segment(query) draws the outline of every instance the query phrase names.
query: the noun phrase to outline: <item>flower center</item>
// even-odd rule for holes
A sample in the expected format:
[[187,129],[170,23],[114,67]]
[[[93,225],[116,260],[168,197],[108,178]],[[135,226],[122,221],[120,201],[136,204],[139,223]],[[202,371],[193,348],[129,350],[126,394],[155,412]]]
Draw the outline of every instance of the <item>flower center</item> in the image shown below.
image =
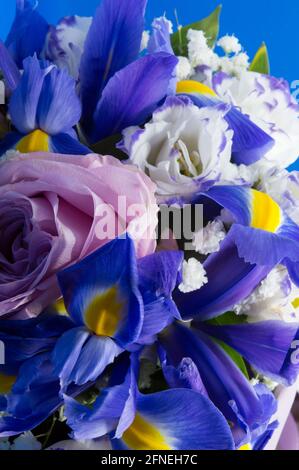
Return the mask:
[[185,143],[180,139],[175,143],[175,148],[178,152],[179,155],[178,160],[180,167],[180,171],[182,175],[187,176],[192,178],[199,176],[202,172],[202,164],[201,160],[200,155],[197,151],[193,150],[190,153]]

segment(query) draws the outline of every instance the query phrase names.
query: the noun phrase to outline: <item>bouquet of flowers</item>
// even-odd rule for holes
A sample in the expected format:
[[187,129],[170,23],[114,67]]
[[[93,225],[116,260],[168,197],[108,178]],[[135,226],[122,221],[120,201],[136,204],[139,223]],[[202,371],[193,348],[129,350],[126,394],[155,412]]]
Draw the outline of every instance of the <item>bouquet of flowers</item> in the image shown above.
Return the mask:
[[[283,428],[294,400],[299,369],[299,173],[286,170],[299,156],[299,107],[286,82],[270,75],[267,47],[263,44],[251,62],[235,35],[218,38],[220,7],[204,20],[175,28],[166,17],[156,18],[148,32],[144,23],[146,0],[102,0],[93,18],[67,17],[52,27],[39,13],[34,1],[17,0],[16,16],[5,43],[0,43],[1,84],[6,96],[0,112],[0,449],[132,449],[137,450],[264,449]],[[287,394],[287,410],[281,407],[281,396]]]

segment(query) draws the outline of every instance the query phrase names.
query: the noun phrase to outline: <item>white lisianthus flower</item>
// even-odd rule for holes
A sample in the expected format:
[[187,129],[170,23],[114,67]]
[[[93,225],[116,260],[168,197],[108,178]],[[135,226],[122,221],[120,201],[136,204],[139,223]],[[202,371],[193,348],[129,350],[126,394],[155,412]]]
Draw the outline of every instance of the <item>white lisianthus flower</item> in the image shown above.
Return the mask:
[[123,133],[123,140],[118,146],[130,156],[130,162],[135,164],[150,176],[157,186],[157,195],[160,201],[173,201],[185,197],[191,196],[195,193],[206,190],[214,184],[228,181],[232,175],[235,176],[235,165],[230,163],[233,131],[230,130],[224,117],[225,111],[214,107],[198,108],[186,97],[169,97],[163,106],[154,113],[151,121],[145,125],[144,129],[136,127],[127,128]]
[[239,315],[243,314],[247,316],[247,322],[256,322],[272,320],[280,320],[286,322],[298,322],[298,315],[292,301],[298,296],[298,289],[292,283],[288,275],[287,269],[283,266],[276,266],[269,274],[251,294],[243,301],[239,304],[235,306],[233,310]]
[[292,96],[287,82],[277,79],[273,77],[252,72],[245,71],[238,77],[230,77],[220,73],[216,74],[213,79],[213,87],[220,98],[224,101],[239,107],[243,113],[248,115],[250,119],[274,139],[275,145],[266,153],[264,158],[258,162],[258,166],[269,168],[285,168],[292,164],[299,157],[299,107],[296,101]]
[[88,17],[70,16],[62,19],[56,27],[50,27],[46,40],[43,55],[46,59],[48,59],[60,68],[66,68],[72,77],[73,76],[77,80],[79,73],[79,68],[82,55],[87,34],[91,25],[92,18]]
[[233,35],[225,35],[218,40],[217,45],[223,49],[226,54],[238,54],[242,49],[241,45],[239,42],[238,38]]
[[269,194],[280,206],[291,219],[299,225],[299,172],[297,171],[288,172],[287,170],[281,170],[273,169],[275,170],[270,170],[260,176],[259,187],[260,190]]

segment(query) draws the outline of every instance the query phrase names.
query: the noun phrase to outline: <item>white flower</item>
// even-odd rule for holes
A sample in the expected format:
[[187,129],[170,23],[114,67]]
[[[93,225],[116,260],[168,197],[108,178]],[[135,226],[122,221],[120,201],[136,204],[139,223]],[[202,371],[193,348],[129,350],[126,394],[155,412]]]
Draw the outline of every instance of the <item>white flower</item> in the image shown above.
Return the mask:
[[88,17],[71,16],[62,19],[56,27],[50,27],[43,53],[44,57],[50,60],[60,68],[66,68],[73,77],[77,80],[79,73],[79,68],[85,42],[92,20],[92,18]]
[[233,75],[234,73],[234,66],[233,62],[230,57],[225,56],[219,58],[219,66],[222,72],[223,72],[229,75]]
[[250,65],[248,53],[242,52],[232,58],[233,63],[235,68],[235,72],[240,72],[247,69],[249,66]]
[[105,435],[105,437],[97,439],[80,441],[74,440],[69,440],[61,441],[51,446],[46,450],[51,450],[55,451],[55,450],[78,451],[91,451],[108,450],[112,450],[111,442],[109,437]]
[[211,253],[218,252],[220,248],[221,241],[225,238],[226,234],[223,223],[217,219],[211,222],[210,222],[203,228],[194,234],[193,244],[197,252],[204,255],[207,255]]
[[41,450],[42,446],[41,444],[35,437],[31,432],[26,432],[18,436],[11,444],[8,439],[0,439],[0,450],[29,451],[34,451]]
[[176,74],[178,81],[189,79],[193,72],[193,71],[192,67],[188,58],[179,55],[178,59],[178,63],[176,69]]
[[238,38],[237,38],[233,35],[226,35],[224,36],[218,40],[217,45],[221,47],[227,55],[228,54],[237,54],[240,52],[242,48],[240,43],[239,42]]
[[197,30],[189,29],[187,34],[188,42],[188,54],[191,65],[194,68],[198,66],[203,65],[210,67],[214,70],[217,70],[219,62],[219,58],[214,52],[207,44],[207,40],[202,30]]
[[268,193],[280,206],[288,215],[291,219],[299,225],[299,171],[288,172],[287,170],[280,170],[274,169],[260,174],[260,180],[259,189],[264,192]]
[[148,48],[147,47],[150,39],[150,35],[149,31],[143,31],[141,42],[140,51],[141,52]]
[[200,109],[196,106],[186,97],[170,97],[166,101],[164,106],[155,112],[150,122],[146,124],[144,129],[133,127],[126,129],[123,134],[124,139],[120,146],[130,157],[130,161],[147,173],[157,186],[157,194],[161,200],[165,201],[182,196],[189,196],[197,192],[208,188],[217,182],[226,181],[230,174],[233,166],[230,162],[233,131],[229,130],[228,125],[223,116],[224,111],[208,107]]
[[253,122],[255,123],[273,138],[275,143],[262,160],[258,162],[259,167],[273,168],[273,166],[280,168],[285,168],[292,164],[299,157],[299,107],[296,101],[292,96],[288,84],[284,81],[269,76],[247,71],[243,71],[239,77],[227,77],[219,81],[215,85],[215,90],[222,100],[226,101],[239,107],[243,113],[248,115]]
[[179,286],[179,290],[184,293],[192,292],[199,289],[209,281],[206,275],[206,272],[203,266],[199,261],[194,258],[190,258],[188,261],[184,261],[183,266],[183,274],[182,272],[183,282]]
[[250,322],[256,322],[270,320],[281,320],[287,322],[294,322],[298,321],[298,316],[292,303],[297,294],[297,289],[291,282],[286,268],[282,266],[276,266],[269,274],[251,294],[251,295],[239,304],[234,307],[234,311],[240,315],[242,314],[247,315],[247,320]]

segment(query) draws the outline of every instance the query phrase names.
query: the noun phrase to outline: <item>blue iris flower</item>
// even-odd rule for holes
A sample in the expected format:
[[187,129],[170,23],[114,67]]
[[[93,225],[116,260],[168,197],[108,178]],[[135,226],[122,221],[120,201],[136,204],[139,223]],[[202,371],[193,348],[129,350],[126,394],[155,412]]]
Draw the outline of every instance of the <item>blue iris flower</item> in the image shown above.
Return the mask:
[[[87,154],[91,151],[79,142],[74,127],[79,122],[81,114],[81,104],[76,92],[76,84],[74,79],[70,77],[65,70],[61,70],[47,62],[39,61],[36,56],[26,58],[23,63],[24,72],[19,78],[11,62],[9,67],[7,60],[3,60],[6,64],[7,79],[13,88],[10,98],[9,109],[11,120],[16,130],[5,137],[0,145],[0,152],[3,153],[13,147],[22,153],[41,151],[69,154]],[[0,56],[7,59],[8,54],[4,47],[0,45]]]
[[[37,72],[37,59],[31,57],[42,58],[42,51],[49,28],[45,20],[40,16],[31,2],[18,0],[16,18],[6,41],[7,49],[0,43],[0,65],[6,80],[9,91],[13,92],[14,110],[18,110],[19,118],[12,114],[12,122],[21,135],[28,126],[27,116],[23,117],[22,112],[25,103],[36,116],[30,115],[30,132],[36,131],[24,142],[19,142],[21,136],[16,133],[8,136],[2,146],[2,153],[17,144],[17,149],[23,152],[43,150],[64,153],[88,153],[88,149],[76,141],[72,128],[80,120],[82,107],[81,130],[85,135],[86,141],[92,144],[118,133],[128,126],[143,124],[167,94],[178,59],[164,48],[154,48],[152,53],[140,57],[140,47],[144,24],[146,0],[104,0],[98,8],[87,35],[82,56],[79,60],[78,98],[75,92],[75,82],[67,76],[67,72],[54,69],[45,73],[46,66],[41,66],[42,72]],[[42,75],[45,75],[43,96],[38,110],[35,109]],[[42,125],[54,118],[55,132],[50,128],[42,126],[38,119],[41,112],[44,116]],[[20,79],[18,68],[25,68],[25,78]],[[46,56],[51,62],[51,52]]]

